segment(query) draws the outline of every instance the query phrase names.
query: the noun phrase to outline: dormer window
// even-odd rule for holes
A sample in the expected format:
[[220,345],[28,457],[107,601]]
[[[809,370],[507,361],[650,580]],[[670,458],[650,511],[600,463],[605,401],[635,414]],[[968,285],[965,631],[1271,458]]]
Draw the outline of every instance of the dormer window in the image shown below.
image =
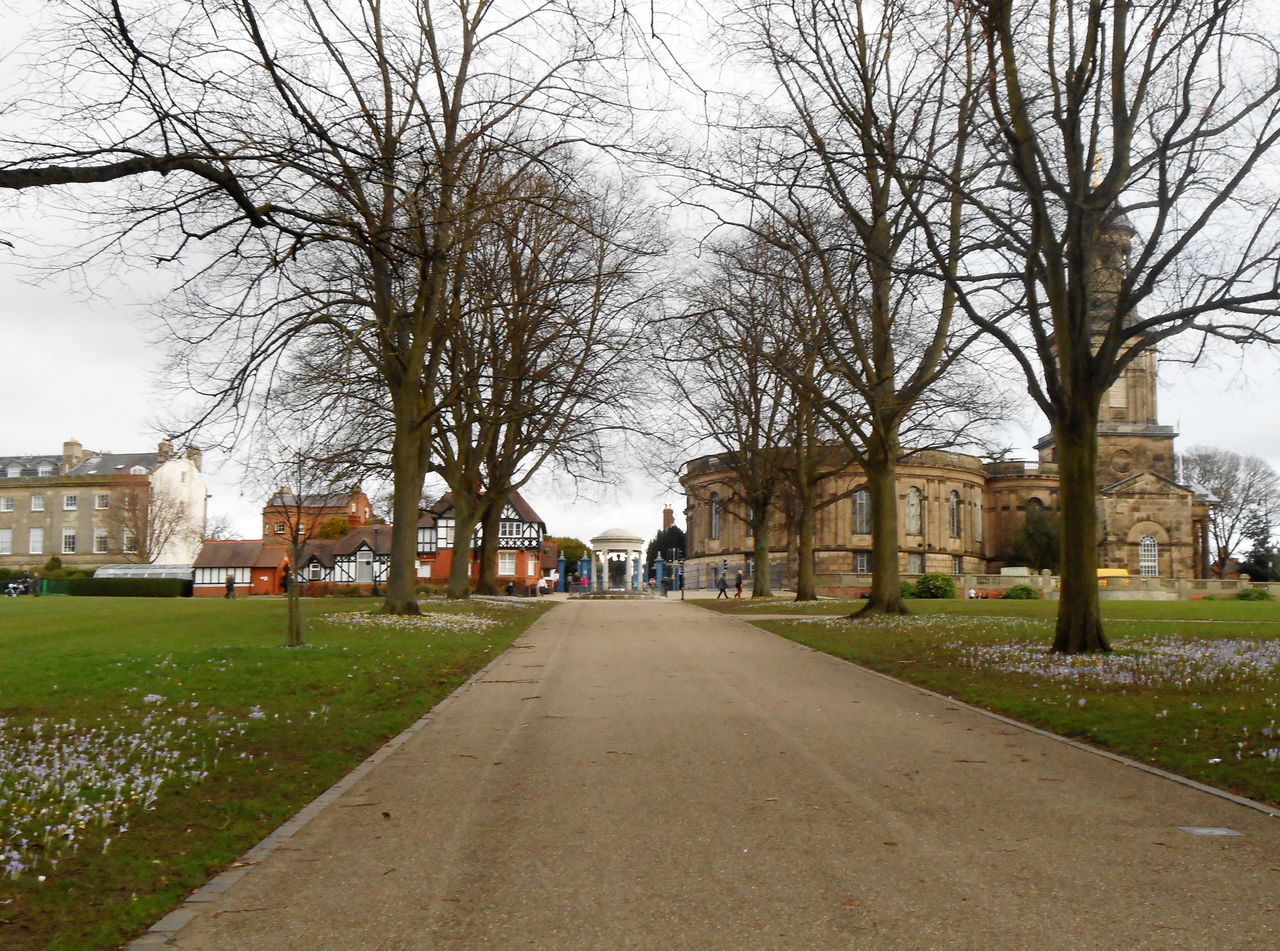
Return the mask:
[[37,471],[38,476],[45,477],[54,475],[54,467],[49,463],[45,462],[39,464]]
[[141,466],[134,466],[130,468],[129,473],[133,475],[146,475],[147,471],[145,467]]
[[18,465],[11,465],[13,464],[7,466],[6,472],[8,478],[19,478],[21,475],[21,467]]

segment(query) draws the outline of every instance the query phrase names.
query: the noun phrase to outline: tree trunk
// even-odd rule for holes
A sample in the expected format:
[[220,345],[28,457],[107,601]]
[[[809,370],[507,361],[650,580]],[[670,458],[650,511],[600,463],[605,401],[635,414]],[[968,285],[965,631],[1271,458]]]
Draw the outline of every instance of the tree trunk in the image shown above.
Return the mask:
[[872,522],[872,585],[869,599],[863,607],[852,615],[857,617],[885,614],[909,614],[902,597],[899,568],[896,471],[897,467],[896,448],[875,450],[869,445],[864,463]]
[[770,573],[770,541],[769,526],[770,506],[763,506],[753,511],[752,526],[754,550],[753,562],[754,566],[754,574],[751,598],[772,597]]
[[289,648],[303,646],[300,596],[298,589],[298,584],[295,580],[291,580],[287,590],[287,626],[285,646]]
[[1082,413],[1067,421],[1055,424],[1054,436],[1059,474],[1059,497],[1062,517],[1061,584],[1059,607],[1052,652],[1072,654],[1107,651],[1111,649],[1103,633],[1098,590],[1097,451],[1096,415]]
[[798,488],[797,553],[796,601],[817,600],[816,585],[814,566],[814,541],[816,522],[815,501],[816,487],[810,482]]
[[503,504],[498,503],[496,499],[486,497],[485,515],[481,520],[482,529],[479,553],[479,572],[476,589],[476,594],[489,595],[497,595],[505,593],[499,587],[497,564],[499,526]]
[[472,555],[472,539],[479,516],[478,507],[469,499],[463,500],[462,493],[454,492],[454,532],[452,561],[446,595],[451,599],[467,599],[471,593],[471,583],[470,579]]
[[417,574],[417,526],[420,516],[420,503],[425,476],[421,456],[421,437],[414,428],[398,426],[392,449],[392,467],[393,487],[390,562],[383,611],[388,614],[411,615],[421,614],[416,592]]

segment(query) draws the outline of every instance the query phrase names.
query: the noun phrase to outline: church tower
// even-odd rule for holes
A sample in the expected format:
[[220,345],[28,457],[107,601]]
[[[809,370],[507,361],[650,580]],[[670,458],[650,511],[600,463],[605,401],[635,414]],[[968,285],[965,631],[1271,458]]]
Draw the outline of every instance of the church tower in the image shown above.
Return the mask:
[[[1169,479],[1174,479],[1174,428],[1158,424],[1156,393],[1156,353],[1148,349],[1133,360],[1103,397],[1099,412],[1098,441],[1098,484],[1100,488],[1117,482],[1139,472],[1151,471]],[[1101,315],[1110,311],[1126,271],[1135,230],[1126,218],[1122,218],[1100,235],[1093,282],[1092,308]],[[1042,462],[1055,461],[1052,434],[1041,439],[1036,448]]]

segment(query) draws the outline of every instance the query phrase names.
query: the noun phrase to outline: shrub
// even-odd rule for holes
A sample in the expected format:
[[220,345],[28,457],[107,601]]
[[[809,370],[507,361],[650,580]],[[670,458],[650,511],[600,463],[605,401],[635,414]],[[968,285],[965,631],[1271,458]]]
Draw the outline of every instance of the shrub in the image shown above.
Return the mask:
[[956,586],[954,580],[949,576],[936,573],[927,573],[920,576],[915,585],[916,590],[915,597],[925,599],[951,599],[956,597]]
[[60,581],[60,586],[64,586],[67,594],[74,596],[122,597],[191,597],[192,581],[188,579],[172,578],[116,578],[70,577]]
[[910,581],[904,579],[900,581],[900,591],[901,597],[905,599],[917,597],[916,586]]
[[1269,589],[1263,588],[1247,588],[1235,594],[1234,599],[1242,601],[1271,601],[1275,600],[1274,596]]
[[1039,593],[1029,585],[1021,584],[1012,586],[1001,595],[1001,599],[1022,600],[1034,600],[1039,598]]
[[356,585],[336,585],[328,592],[327,597],[334,598],[362,598],[371,596],[371,585],[362,586]]

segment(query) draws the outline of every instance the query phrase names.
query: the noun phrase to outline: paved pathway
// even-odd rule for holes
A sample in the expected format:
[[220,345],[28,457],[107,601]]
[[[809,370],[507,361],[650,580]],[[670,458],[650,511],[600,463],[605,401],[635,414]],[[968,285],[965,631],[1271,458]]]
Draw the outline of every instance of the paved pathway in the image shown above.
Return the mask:
[[[391,754],[239,880],[213,898],[165,945],[187,951],[416,951],[428,949],[1038,949],[1280,949],[1280,820],[983,716],[688,604],[596,601],[559,605]],[[1238,837],[1196,837],[1178,826],[1222,826],[1245,834]]]

